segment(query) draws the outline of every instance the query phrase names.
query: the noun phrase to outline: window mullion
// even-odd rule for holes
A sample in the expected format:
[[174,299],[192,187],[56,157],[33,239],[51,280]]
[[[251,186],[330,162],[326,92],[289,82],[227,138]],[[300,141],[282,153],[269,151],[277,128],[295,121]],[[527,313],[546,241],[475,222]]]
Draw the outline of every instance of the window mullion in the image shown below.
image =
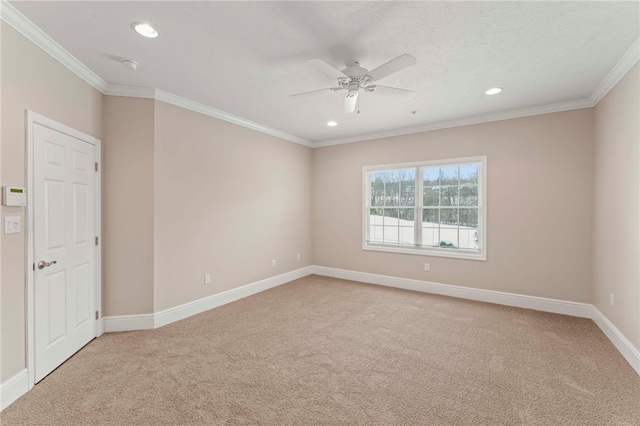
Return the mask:
[[458,170],[457,192],[457,203],[456,201],[457,207],[457,238],[458,246],[460,246],[460,184],[461,186],[460,179],[460,168],[459,164],[457,168]]
[[387,212],[387,183],[383,181],[383,207],[382,211],[383,215],[382,220],[382,243],[386,243],[385,234],[385,220]]
[[441,233],[441,227],[442,205],[442,185],[441,174],[441,170],[439,167],[438,172],[438,205],[437,209],[438,213],[438,227],[437,225],[438,233],[437,241],[438,242],[434,241],[436,246],[439,246],[439,242],[440,242],[442,238]]
[[422,247],[422,222],[423,200],[424,195],[423,192],[423,172],[421,167],[417,167],[416,173],[415,194],[415,202],[414,225],[414,239],[416,247]]
[[364,202],[365,208],[364,216],[365,220],[365,230],[364,230],[366,241],[365,239],[365,243],[371,242],[371,228],[372,230],[371,217],[371,189],[370,172],[366,172],[364,176],[365,184],[365,198]]

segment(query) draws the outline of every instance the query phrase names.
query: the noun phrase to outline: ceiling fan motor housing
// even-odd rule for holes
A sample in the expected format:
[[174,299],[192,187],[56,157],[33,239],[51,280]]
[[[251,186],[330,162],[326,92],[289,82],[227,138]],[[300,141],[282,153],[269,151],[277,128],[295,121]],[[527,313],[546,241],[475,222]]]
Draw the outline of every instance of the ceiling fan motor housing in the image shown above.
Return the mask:
[[349,89],[351,92],[352,87],[365,88],[373,82],[373,78],[368,75],[368,70],[360,66],[358,62],[356,61],[349,64],[348,63],[348,67],[341,72],[349,77],[348,81],[343,81],[347,79],[339,79],[338,84],[342,87]]
[[342,69],[342,73],[350,77],[361,77],[368,73],[366,69],[361,67],[357,61],[352,63],[350,63],[343,71]]
[[329,76],[337,79],[337,87],[334,87],[297,94],[292,96],[298,97],[322,93],[328,91],[334,92],[343,90],[347,91],[343,105],[343,112],[346,114],[354,112],[358,101],[358,95],[360,90],[370,93],[380,94],[386,96],[406,97],[414,93],[413,91],[385,86],[376,86],[374,82],[416,63],[416,59],[412,56],[408,54],[404,54],[370,71],[360,66],[359,62],[355,61],[348,63],[346,68],[341,71],[321,59],[310,59],[307,62]]

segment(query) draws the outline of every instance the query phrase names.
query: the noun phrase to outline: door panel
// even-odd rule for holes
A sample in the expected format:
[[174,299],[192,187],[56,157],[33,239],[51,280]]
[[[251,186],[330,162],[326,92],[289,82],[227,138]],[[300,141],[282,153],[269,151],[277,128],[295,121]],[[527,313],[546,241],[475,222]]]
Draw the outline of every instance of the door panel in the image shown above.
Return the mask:
[[45,182],[45,200],[46,212],[44,212],[46,219],[45,224],[46,228],[44,231],[47,251],[51,252],[57,249],[63,249],[65,245],[65,229],[66,225],[65,212],[65,185],[63,181],[58,181],[47,179]]
[[46,164],[49,166],[54,166],[64,167],[64,162],[65,156],[64,154],[65,150],[64,146],[55,143],[51,141],[46,141]]
[[87,185],[83,184],[74,184],[74,222],[75,226],[74,231],[74,237],[73,242],[76,247],[88,244],[88,213],[90,208],[88,199],[89,195],[89,189]]
[[[95,147],[91,144],[35,123],[33,128],[34,152],[34,257],[36,266],[34,274],[35,372],[35,383],[39,381],[93,338],[96,332],[94,315],[95,305],[95,247],[93,240],[96,233],[96,178],[93,164],[95,157]],[[41,269],[37,266],[40,261],[49,262]]]
[[74,326],[78,327],[85,323],[90,317],[90,269],[90,263],[84,263],[80,265],[78,265],[74,268],[75,276],[76,298],[76,305]]
[[43,316],[48,317],[49,325],[49,333],[47,341],[49,346],[66,336],[66,299],[67,283],[65,271],[60,271],[47,276],[46,285],[44,291],[46,290],[47,304],[43,306]]

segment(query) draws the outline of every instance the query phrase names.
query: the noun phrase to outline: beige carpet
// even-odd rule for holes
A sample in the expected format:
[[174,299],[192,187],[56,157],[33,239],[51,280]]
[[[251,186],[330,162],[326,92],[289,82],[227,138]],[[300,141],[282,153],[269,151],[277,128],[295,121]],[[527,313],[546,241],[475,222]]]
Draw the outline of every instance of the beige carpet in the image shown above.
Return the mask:
[[640,379],[591,320],[493,305],[314,276],[310,276],[156,330],[107,334],[93,341],[0,415],[1,424],[110,424],[243,424],[518,425],[640,425]]

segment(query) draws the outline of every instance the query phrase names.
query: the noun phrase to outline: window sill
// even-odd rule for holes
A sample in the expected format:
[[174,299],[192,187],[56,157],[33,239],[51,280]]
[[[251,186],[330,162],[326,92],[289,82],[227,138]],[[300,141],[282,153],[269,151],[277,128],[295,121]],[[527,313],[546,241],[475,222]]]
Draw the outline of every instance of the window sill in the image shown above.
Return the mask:
[[486,252],[480,252],[467,250],[455,249],[420,248],[415,248],[396,246],[369,244],[365,243],[362,248],[366,251],[376,251],[383,252],[407,254],[428,256],[453,258],[469,260],[486,261]]

